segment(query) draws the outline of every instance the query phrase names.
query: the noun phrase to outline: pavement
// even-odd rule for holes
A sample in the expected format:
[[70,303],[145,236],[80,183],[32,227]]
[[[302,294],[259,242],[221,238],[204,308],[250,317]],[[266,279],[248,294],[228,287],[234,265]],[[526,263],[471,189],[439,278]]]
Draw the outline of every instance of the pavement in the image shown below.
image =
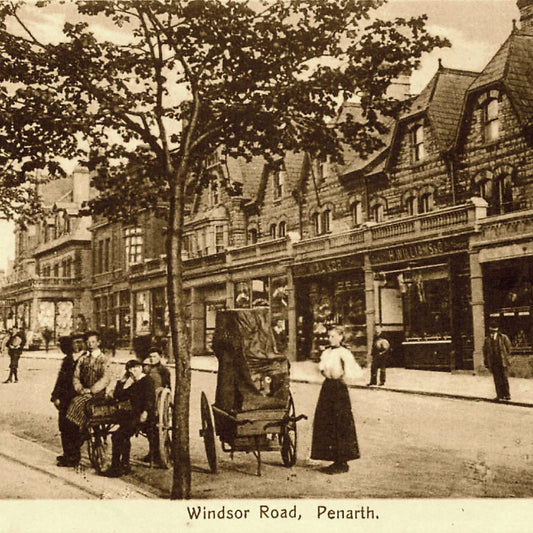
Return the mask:
[[123,500],[155,498],[158,496],[118,478],[107,478],[97,475],[84,458],[77,469],[56,467],[56,453],[45,448],[36,442],[21,438],[6,431],[1,431],[0,436],[1,447],[0,454],[0,463],[3,474],[3,482],[0,491],[0,499],[28,498],[35,499],[54,499],[58,498],[79,499],[119,499]]
[[[388,368],[386,385],[378,387],[367,387],[366,384],[369,380],[369,369],[364,369],[364,376],[358,380],[349,384],[350,388],[366,389],[371,393],[378,393],[382,391],[452,398],[470,401],[494,401],[495,393],[494,383],[491,374],[476,374],[464,371],[444,372],[417,370],[398,368]],[[533,407],[533,379],[509,377],[511,396],[511,401],[501,402],[511,406]],[[291,362],[291,381],[303,383],[311,383],[320,384],[323,379],[318,370],[318,365],[311,361]],[[215,356],[193,356],[191,360],[191,366],[194,371],[217,373],[218,362]],[[60,359],[64,357],[58,349],[52,349],[48,352],[42,351],[30,351],[22,353],[24,358],[51,358]],[[114,364],[122,364],[134,357],[134,353],[127,349],[119,349],[113,359]]]

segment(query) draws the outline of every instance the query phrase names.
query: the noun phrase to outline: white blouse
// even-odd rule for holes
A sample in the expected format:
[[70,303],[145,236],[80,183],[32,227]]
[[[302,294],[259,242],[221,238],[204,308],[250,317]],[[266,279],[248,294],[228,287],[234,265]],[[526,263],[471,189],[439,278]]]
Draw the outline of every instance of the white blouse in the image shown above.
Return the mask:
[[340,346],[335,348],[331,347],[323,351],[320,359],[319,368],[320,372],[328,379],[340,379],[345,377],[349,379],[355,379],[362,376],[363,371],[356,361],[352,353],[344,347]]

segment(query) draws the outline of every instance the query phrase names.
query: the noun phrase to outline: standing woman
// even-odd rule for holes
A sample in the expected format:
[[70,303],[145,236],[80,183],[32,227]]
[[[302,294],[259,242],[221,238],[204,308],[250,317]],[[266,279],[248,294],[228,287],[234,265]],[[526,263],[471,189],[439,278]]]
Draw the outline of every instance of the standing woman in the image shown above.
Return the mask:
[[363,373],[350,351],[341,345],[344,335],[343,327],[333,326],[328,333],[330,347],[323,351],[320,360],[319,369],[325,378],[321,389],[314,416],[311,459],[333,461],[330,465],[321,469],[323,473],[332,474],[343,473],[349,470],[348,461],[360,458],[359,449],[349,395],[344,379],[358,378]]

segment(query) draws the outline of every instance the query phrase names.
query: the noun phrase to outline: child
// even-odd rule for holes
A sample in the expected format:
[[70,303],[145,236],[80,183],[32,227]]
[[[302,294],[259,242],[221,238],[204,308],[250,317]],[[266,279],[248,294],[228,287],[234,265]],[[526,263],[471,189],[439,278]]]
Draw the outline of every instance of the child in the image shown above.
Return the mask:
[[341,345],[344,335],[343,327],[335,326],[328,333],[330,347],[323,351],[320,359],[319,368],[322,374],[326,378],[322,386],[316,408],[313,427],[311,458],[315,459],[332,461],[331,465],[320,470],[330,475],[349,471],[348,461],[356,459],[360,457],[354,420],[348,390],[343,378],[355,378],[360,376],[362,372],[351,352]]

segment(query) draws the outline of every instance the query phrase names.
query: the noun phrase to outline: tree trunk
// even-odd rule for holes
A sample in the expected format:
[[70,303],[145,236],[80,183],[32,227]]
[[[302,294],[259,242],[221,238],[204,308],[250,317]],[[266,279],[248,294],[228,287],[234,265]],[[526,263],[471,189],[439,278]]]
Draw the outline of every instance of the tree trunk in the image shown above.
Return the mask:
[[189,436],[189,423],[191,376],[189,343],[185,312],[185,300],[183,286],[183,265],[181,255],[181,246],[184,215],[183,217],[184,202],[180,176],[178,176],[174,184],[171,196],[168,219],[168,232],[166,244],[167,258],[167,292],[172,346],[175,364],[175,386],[172,431],[173,482],[171,493],[171,499],[189,499],[191,490],[191,474]]

